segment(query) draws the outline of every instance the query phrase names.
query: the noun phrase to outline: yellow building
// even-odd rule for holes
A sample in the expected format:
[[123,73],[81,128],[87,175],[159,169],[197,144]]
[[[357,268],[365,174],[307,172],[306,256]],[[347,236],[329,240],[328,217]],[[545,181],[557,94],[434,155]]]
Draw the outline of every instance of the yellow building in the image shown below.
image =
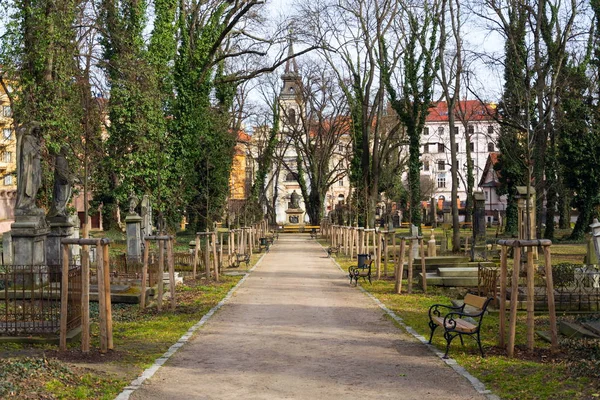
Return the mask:
[[13,123],[11,106],[8,96],[0,84],[0,128],[1,132],[0,141],[0,232],[4,232],[10,230],[10,225],[14,219],[14,207],[16,199],[16,137]]
[[237,141],[235,149],[230,177],[230,200],[244,200],[248,198],[252,178],[248,169],[250,165],[249,161],[247,159],[248,146],[252,138],[244,132],[240,131],[237,136]]

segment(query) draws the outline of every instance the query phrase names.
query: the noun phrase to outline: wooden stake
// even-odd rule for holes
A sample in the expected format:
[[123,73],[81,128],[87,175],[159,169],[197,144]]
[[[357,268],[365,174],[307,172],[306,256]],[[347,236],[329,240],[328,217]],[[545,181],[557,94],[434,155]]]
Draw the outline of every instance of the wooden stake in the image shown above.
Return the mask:
[[498,343],[499,347],[505,347],[506,320],[506,301],[507,279],[507,274],[508,270],[507,265],[507,256],[508,250],[507,246],[501,245],[501,257],[500,276],[499,313],[499,338]]
[[104,268],[105,294],[106,298],[105,302],[106,312],[106,325],[107,343],[107,347],[110,351],[114,348],[113,343],[113,335],[112,312],[111,287],[110,286],[110,267],[109,244],[102,245]]
[[205,268],[205,272],[207,279],[210,279],[211,275],[210,266],[210,239],[209,235],[204,235],[205,241],[205,249],[204,256]]
[[81,316],[82,329],[81,348],[82,352],[87,353],[90,351],[90,328],[89,305],[90,278],[89,259],[89,246],[83,246],[82,263],[82,291],[81,302],[82,318]]
[[382,235],[380,231],[378,231],[376,237],[377,237],[376,242],[376,246],[375,251],[376,261],[377,279],[380,280],[381,278],[381,269],[382,247]]
[[96,245],[97,263],[97,279],[98,289],[99,311],[100,348],[100,353],[106,353],[108,349],[107,345],[106,316],[106,297],[105,292],[104,257],[99,240]]
[[[145,244],[143,256],[143,264],[142,268],[141,287],[140,310],[144,310],[146,306],[146,293],[147,289],[148,269],[148,265],[149,251],[150,241],[145,240]],[[194,265],[194,271],[195,269],[195,263]]]
[[534,255],[532,247],[528,247],[527,250],[527,347],[530,352],[532,352],[534,348],[534,300],[535,302],[534,293]]
[[211,235],[212,241],[212,248],[213,256],[214,264],[213,262],[214,268],[214,273],[215,279],[218,283],[219,279],[219,268],[218,264],[217,251],[216,247],[217,247],[216,239],[216,235],[213,231],[213,234]]
[[521,251],[520,246],[517,244],[514,248],[514,259],[513,272],[511,286],[510,318],[509,323],[509,333],[507,353],[511,359],[514,355],[514,351],[516,331],[517,308],[518,302],[518,284],[521,255]]
[[196,235],[195,240],[194,258],[193,265],[193,278],[196,279],[197,275],[197,268],[199,260],[199,254],[198,256],[200,244],[200,239],[199,235]]
[[412,289],[413,269],[414,255],[413,250],[415,242],[415,239],[410,239],[409,255],[408,264],[408,294],[412,294]]
[[548,305],[549,317],[550,321],[551,339],[551,348],[553,353],[558,352],[558,339],[556,314],[554,292],[550,247],[545,245],[543,248],[544,253],[545,269],[547,291]]
[[62,260],[61,283],[61,295],[60,318],[60,342],[59,347],[61,351],[66,351],[67,342],[66,338],[67,334],[68,310],[68,297],[69,289],[68,291],[69,279],[69,250],[68,245],[64,244],[62,246]]
[[401,294],[402,285],[402,281],[404,270],[404,260],[405,246],[406,244],[404,239],[401,239],[400,246],[400,250],[399,261],[397,267],[397,271],[395,290],[397,294]]
[[427,293],[427,280],[426,269],[424,245],[424,240],[422,237],[420,240],[420,248],[422,277],[422,286],[424,293]]
[[170,285],[170,301],[171,309],[175,312],[176,306],[175,281],[174,268],[173,245],[173,239],[171,239],[166,241],[167,247],[167,259],[169,275]]
[[157,310],[160,312],[162,309],[162,303],[164,292],[164,251],[164,243],[162,240],[158,240],[159,253],[158,258],[158,279]]

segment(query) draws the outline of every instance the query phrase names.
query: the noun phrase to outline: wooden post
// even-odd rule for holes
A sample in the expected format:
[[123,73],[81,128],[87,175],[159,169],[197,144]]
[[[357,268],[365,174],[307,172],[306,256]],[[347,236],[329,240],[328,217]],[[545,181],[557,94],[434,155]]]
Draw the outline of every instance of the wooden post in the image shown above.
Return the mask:
[[527,250],[527,319],[527,347],[530,352],[532,352],[534,348],[534,277],[534,254],[532,250],[534,246],[530,246],[526,248]]
[[381,231],[378,231],[376,237],[376,244],[377,246],[375,250],[376,263],[377,279],[380,280],[381,278],[381,267],[382,245],[382,235]]
[[206,235],[203,235],[205,239],[205,248],[204,255],[205,269],[206,279],[210,279],[211,275],[210,266],[210,238],[208,234],[204,234]]
[[521,251],[519,243],[517,242],[514,248],[514,257],[513,272],[511,286],[510,318],[509,323],[509,333],[507,353],[510,358],[514,357],[514,352],[516,329],[517,308],[518,302],[518,283],[521,255]]
[[506,301],[507,279],[507,274],[508,270],[507,265],[507,259],[508,249],[506,245],[501,245],[501,257],[500,276],[499,313],[499,339],[498,344],[501,348],[505,346],[506,318]]
[[106,286],[104,271],[104,263],[103,258],[104,255],[99,240],[96,245],[97,263],[97,277],[98,291],[99,311],[100,353],[106,353],[108,349],[107,345],[106,316],[106,305],[105,284]]
[[408,259],[408,294],[412,294],[412,289],[413,269],[413,265],[414,259],[413,248],[415,244],[415,239],[410,238],[410,243]]
[[[147,289],[148,269],[148,262],[150,241],[146,240],[145,241],[144,245],[143,261],[142,271],[141,284],[140,310],[144,310],[146,306],[146,293]],[[195,276],[195,271],[196,265],[195,267],[196,258],[194,258],[194,278]]]
[[401,239],[400,246],[400,254],[398,259],[396,280],[395,291],[397,294],[401,294],[402,284],[402,279],[404,271],[404,259],[405,247],[406,243],[404,239]]
[[110,262],[109,249],[108,242],[102,246],[104,269],[105,292],[106,322],[107,347],[110,351],[114,348],[113,343],[113,336],[112,313],[112,302],[111,298],[110,275]]
[[223,249],[224,233],[222,233],[220,234],[219,245],[219,271],[221,271],[221,269],[223,266]]
[[60,317],[60,342],[59,347],[61,351],[65,351],[67,344],[66,337],[67,333],[68,311],[68,299],[69,287],[68,289],[69,282],[68,278],[69,274],[69,249],[67,244],[62,244],[62,260],[61,283],[61,294]]
[[171,309],[174,311],[176,308],[175,280],[174,267],[173,244],[173,239],[166,240],[167,248],[167,259],[169,275],[170,285],[170,301]]
[[193,266],[193,278],[196,279],[197,275],[197,268],[199,260],[199,255],[200,239],[198,234],[196,234],[195,241],[194,257]]
[[558,351],[557,327],[556,314],[554,292],[552,269],[551,260],[551,255],[549,246],[543,246],[545,266],[545,272],[547,289],[548,305],[549,317],[550,321],[551,341],[551,349],[553,353]]
[[82,352],[87,353],[90,351],[90,327],[89,304],[90,280],[89,257],[89,246],[85,246],[87,251],[83,251],[86,255],[82,257],[82,280],[81,289],[82,287],[81,304],[82,315],[81,317],[82,329],[81,348]]
[[211,236],[212,240],[212,247],[214,271],[215,280],[218,282],[219,280],[219,265],[217,255],[217,251],[216,246],[217,248],[216,238],[216,234],[213,232]]
[[348,228],[350,229],[350,258],[354,258],[355,240],[355,228],[353,227]]
[[157,306],[157,310],[161,312],[162,306],[163,295],[164,289],[164,245],[163,241],[158,240],[159,253],[158,258],[158,278],[157,285],[158,283]]
[[388,258],[389,254],[388,241],[389,231],[388,231],[386,232],[385,232],[383,237],[384,239],[384,274],[387,278],[388,274]]
[[420,250],[422,281],[422,286],[424,293],[427,293],[427,278],[426,271],[425,254],[425,250],[424,240],[423,236],[420,240]]
[[396,236],[395,231],[392,231],[392,263],[393,265],[397,265],[398,256],[396,252]]

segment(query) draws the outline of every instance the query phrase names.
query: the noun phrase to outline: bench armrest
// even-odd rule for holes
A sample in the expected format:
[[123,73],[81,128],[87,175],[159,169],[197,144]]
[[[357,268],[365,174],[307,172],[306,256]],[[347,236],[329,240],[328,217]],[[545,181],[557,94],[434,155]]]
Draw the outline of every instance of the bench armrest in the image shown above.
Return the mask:
[[475,326],[474,331],[478,331],[482,321],[482,317],[486,310],[481,310],[481,312],[473,314],[474,313],[454,312],[450,312],[444,317],[443,326],[446,331],[451,331],[457,329],[457,320],[461,320],[464,318],[462,317],[478,318],[477,322],[473,325]]
[[[457,311],[462,312],[464,309],[464,304],[461,306],[450,306],[442,304],[433,304],[429,309],[428,316],[429,314],[430,321],[434,316],[438,317],[442,316],[442,311],[444,310]],[[439,309],[444,309],[442,310]]]

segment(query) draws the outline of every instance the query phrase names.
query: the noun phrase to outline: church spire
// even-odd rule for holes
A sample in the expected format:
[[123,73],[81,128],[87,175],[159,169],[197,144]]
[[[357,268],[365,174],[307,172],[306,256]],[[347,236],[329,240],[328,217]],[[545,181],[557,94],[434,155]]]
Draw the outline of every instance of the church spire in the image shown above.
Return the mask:
[[290,31],[290,35],[288,41],[289,46],[288,47],[288,60],[286,61],[285,74],[298,74],[298,67],[295,59],[294,56],[295,55],[293,47],[293,37],[291,29]]

